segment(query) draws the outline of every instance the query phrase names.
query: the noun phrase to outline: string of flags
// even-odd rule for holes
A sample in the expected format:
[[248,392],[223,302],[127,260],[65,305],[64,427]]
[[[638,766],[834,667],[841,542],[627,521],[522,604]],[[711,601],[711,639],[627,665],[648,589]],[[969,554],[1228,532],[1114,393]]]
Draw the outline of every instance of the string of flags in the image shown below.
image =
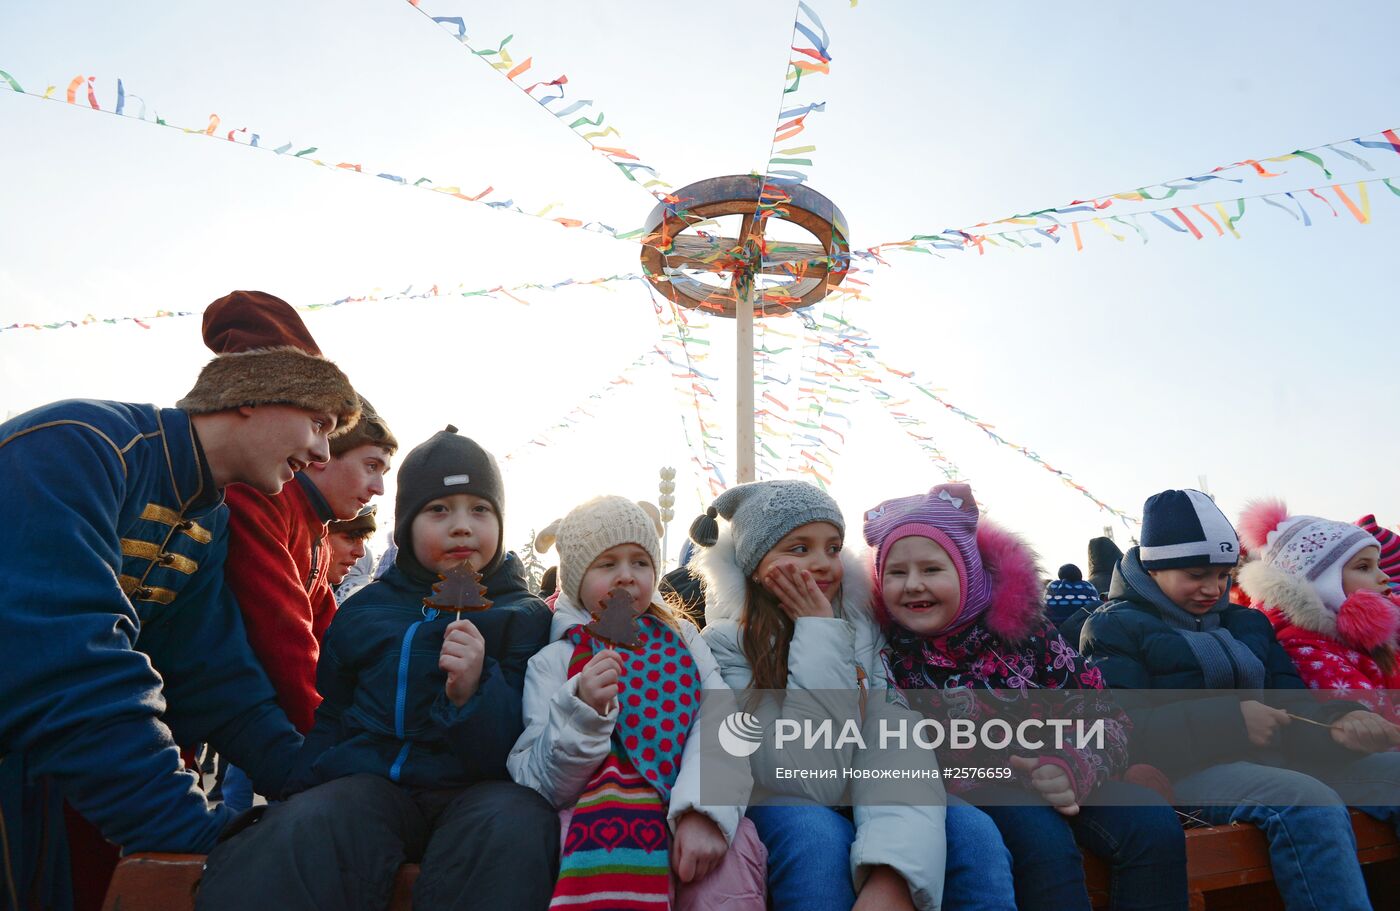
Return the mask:
[[[865,360],[879,369],[883,376],[877,376],[869,370],[863,374],[864,382],[880,384],[887,379],[940,405],[947,411],[981,430],[987,438],[998,445],[1011,449],[1056,477],[1066,486],[1093,502],[1099,509],[1116,517],[1126,526],[1140,524],[1139,519],[1106,503],[1080,484],[1067,472],[1052,465],[1037,452],[1024,445],[1010,441],[996,431],[996,425],[980,419],[949,401],[939,390],[919,380],[913,371],[899,370],[881,357],[869,333],[852,323],[838,317],[836,321],[841,324],[844,335]],[[907,399],[901,404],[910,404]]]
[[785,206],[791,202],[791,187],[805,183],[816,147],[814,143],[797,139],[810,128],[807,120],[825,112],[828,102],[815,100],[820,87],[814,84],[818,76],[829,75],[832,58],[830,51],[831,37],[820,16],[806,0],[798,0],[791,34],[790,51],[776,125],[770,141],[769,157],[760,184],[760,192],[755,217],[756,228],[761,236],[764,222],[775,215],[786,215]]
[[622,390],[636,385],[635,375],[645,368],[652,366],[659,361],[661,352],[655,348],[648,348],[617,375],[609,380],[600,390],[594,392],[557,419],[554,423],[538,432],[527,441],[511,450],[504,457],[505,461],[510,462],[540,448],[546,448],[557,442],[561,435],[573,429],[586,420],[596,416],[591,409],[595,409],[606,400]]
[[[261,134],[246,127],[229,128],[217,113],[212,114],[204,127],[188,127],[170,122],[143,98],[128,92],[122,78],[115,79],[115,98],[104,107],[98,97],[98,76],[78,75],[71,79],[62,97],[56,95],[57,85],[50,85],[42,92],[25,89],[10,73],[0,69],[0,84],[16,93],[43,100],[65,103],[88,110],[115,115],[174,130],[186,135],[201,136],[267,152],[280,157],[339,172],[346,172],[382,179],[403,187],[428,191],[467,202],[548,221],[570,229],[578,229],[636,243],[645,232],[640,228],[624,232],[598,220],[588,220],[557,214],[561,202],[551,202],[541,207],[524,207],[511,196],[498,191],[493,184],[479,190],[441,183],[425,176],[410,178],[401,169],[385,170],[356,161],[321,158],[319,146],[287,140],[275,145],[264,141]],[[136,102],[140,107],[133,112]]]
[[[529,306],[530,302],[519,294],[532,291],[554,291],[571,286],[592,286],[609,288],[628,282],[647,284],[640,273],[624,273],[584,280],[570,278],[551,283],[526,282],[507,287],[502,285],[471,288],[460,282],[454,289],[435,284],[419,292],[411,285],[401,291],[385,293],[380,289],[340,298],[333,301],[293,306],[301,312],[314,312],[358,303],[420,300],[451,297],[499,299],[503,297],[523,306]],[[16,330],[43,330],[70,329],[96,325],[112,325],[131,323],[143,329],[150,329],[152,322],[161,319],[200,316],[203,310],[175,311],[158,309],[154,313],[140,316],[97,317],[89,314],[77,319],[67,319],[41,323],[17,322],[0,327],[0,333]]]
[[709,340],[699,336],[711,328],[710,318],[699,312],[680,307],[668,299],[659,297],[649,283],[645,282],[661,332],[656,351],[670,365],[673,384],[680,404],[678,411],[692,462],[696,466],[697,496],[702,502],[715,497],[727,487],[724,469],[723,439],[718,419],[713,415],[719,401],[710,385],[719,379],[699,368],[708,358]]
[[[1397,195],[1396,176],[1338,180],[1337,171],[1350,170],[1373,174],[1377,171],[1372,159],[1398,164],[1390,155],[1400,155],[1400,134],[1393,128],[1372,134],[1261,158],[1248,158],[1195,175],[1016,215],[964,227],[874,245],[866,251],[876,256],[891,250],[937,254],[941,251],[963,251],[975,248],[981,255],[989,243],[995,247],[999,240],[1017,247],[1038,247],[1074,237],[1076,250],[1084,248],[1080,226],[1090,225],[1121,241],[1132,231],[1143,243],[1149,242],[1144,223],[1201,239],[1207,225],[1218,237],[1228,233],[1239,239],[1237,223],[1243,217],[1246,202],[1258,201],[1291,214],[1305,227],[1313,222],[1304,200],[1315,201],[1336,217],[1344,210],[1362,225],[1370,222],[1368,186],[1379,183]],[[1294,161],[1319,170],[1326,183],[1290,189],[1264,190],[1268,183],[1289,174]],[[1247,184],[1260,187],[1261,192],[1198,202],[1179,194],[1197,195],[1204,187]],[[1171,205],[1149,208],[1132,204],[1169,201]],[[986,231],[981,229],[1000,227],[1006,230]],[[1131,211],[1116,215],[1126,205]]]
[[604,112],[596,108],[594,100],[570,97],[570,83],[567,74],[529,82],[534,65],[533,55],[516,62],[508,47],[516,36],[511,33],[491,47],[476,48],[470,41],[465,18],[460,16],[437,16],[425,9],[423,0],[406,0],[421,14],[449,32],[464,49],[484,62],[590,146],[592,150],[604,156],[630,182],[640,186],[659,199],[665,200],[669,197],[661,188],[671,189],[672,185],[661,179],[660,172],[624,147],[600,144],[603,139],[613,142],[621,139],[621,134]]

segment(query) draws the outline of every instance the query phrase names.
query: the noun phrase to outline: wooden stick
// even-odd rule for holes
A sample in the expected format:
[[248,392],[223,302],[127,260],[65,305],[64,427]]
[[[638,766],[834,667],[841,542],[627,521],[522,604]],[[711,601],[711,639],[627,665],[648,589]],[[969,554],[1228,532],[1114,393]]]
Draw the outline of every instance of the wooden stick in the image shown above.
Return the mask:
[[1332,725],[1311,719],[1289,712],[1284,712],[1289,718],[1301,721],[1318,726],[1326,728],[1330,730]]

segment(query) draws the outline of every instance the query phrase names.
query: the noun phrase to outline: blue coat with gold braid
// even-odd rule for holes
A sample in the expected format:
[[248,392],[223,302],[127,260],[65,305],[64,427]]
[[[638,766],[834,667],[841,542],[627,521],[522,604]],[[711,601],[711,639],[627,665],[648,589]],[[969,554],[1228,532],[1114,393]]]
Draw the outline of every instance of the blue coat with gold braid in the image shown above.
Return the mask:
[[102,401],[72,400],[47,405],[0,424],[0,811],[12,882],[0,883],[0,909],[17,893],[23,906],[64,907],[68,904],[60,801],[65,799],[125,850],[208,852],[232,814],[208,805],[192,773],[183,771],[176,745],[208,742],[249,774],[260,793],[279,793],[301,740],[274,701],[273,690],[247,644],[240,612],[224,581],[228,515],[187,413],[178,410]]

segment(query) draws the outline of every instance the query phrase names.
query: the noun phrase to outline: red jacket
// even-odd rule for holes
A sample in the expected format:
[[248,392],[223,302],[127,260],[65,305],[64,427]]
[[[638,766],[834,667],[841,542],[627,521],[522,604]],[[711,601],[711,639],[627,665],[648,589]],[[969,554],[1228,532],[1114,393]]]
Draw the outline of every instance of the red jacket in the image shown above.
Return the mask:
[[1259,609],[1270,619],[1277,639],[1294,662],[1302,679],[1312,689],[1342,691],[1347,699],[1359,702],[1389,721],[1400,724],[1400,707],[1387,690],[1400,690],[1400,668],[1385,673],[1369,652],[1383,644],[1395,649],[1400,622],[1400,600],[1369,592],[1356,592],[1347,599],[1336,613],[1329,610],[1314,589],[1305,581],[1255,560],[1244,567],[1239,579]]
[[230,509],[230,530],[226,577],[240,604],[249,642],[276,690],[277,700],[296,729],[305,735],[314,724],[314,713],[321,700],[315,685],[320,644],[337,606],[328,579],[330,556],[323,504],[318,511],[319,492],[309,494],[301,477],[285,486],[280,494],[270,497],[240,483],[228,486],[225,499]]

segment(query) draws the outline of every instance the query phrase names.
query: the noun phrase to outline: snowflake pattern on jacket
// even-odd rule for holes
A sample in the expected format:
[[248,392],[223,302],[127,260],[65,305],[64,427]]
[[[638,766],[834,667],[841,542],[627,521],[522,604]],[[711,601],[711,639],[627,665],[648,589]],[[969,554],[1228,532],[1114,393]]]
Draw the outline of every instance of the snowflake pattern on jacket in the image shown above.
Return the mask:
[[1368,654],[1322,634],[1297,626],[1277,608],[1269,607],[1262,610],[1270,620],[1280,643],[1293,660],[1300,676],[1310,689],[1335,691],[1338,697],[1360,703],[1392,723],[1400,724],[1400,706],[1389,691],[1400,690],[1400,666],[1387,672]]

